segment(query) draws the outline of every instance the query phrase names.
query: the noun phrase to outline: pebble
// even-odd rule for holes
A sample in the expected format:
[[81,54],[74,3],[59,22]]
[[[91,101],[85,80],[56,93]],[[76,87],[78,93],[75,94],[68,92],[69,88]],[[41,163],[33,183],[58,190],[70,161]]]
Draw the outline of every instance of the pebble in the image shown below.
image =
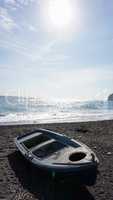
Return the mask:
[[111,152],[107,152],[107,155],[111,155],[112,153]]

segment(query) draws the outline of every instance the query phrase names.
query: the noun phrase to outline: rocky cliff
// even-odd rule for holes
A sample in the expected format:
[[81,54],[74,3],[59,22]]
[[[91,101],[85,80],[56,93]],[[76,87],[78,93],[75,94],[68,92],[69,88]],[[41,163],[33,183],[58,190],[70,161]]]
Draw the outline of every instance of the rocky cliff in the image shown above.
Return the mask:
[[108,97],[108,101],[113,101],[113,94],[110,94]]

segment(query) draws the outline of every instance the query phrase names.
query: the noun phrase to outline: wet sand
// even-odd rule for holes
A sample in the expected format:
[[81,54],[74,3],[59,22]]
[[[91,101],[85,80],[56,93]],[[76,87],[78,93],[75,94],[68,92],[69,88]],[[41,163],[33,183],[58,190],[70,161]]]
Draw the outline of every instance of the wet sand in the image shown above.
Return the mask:
[[[49,199],[61,200],[113,200],[113,120],[109,121],[94,122],[80,123],[68,123],[54,124],[32,125],[26,125],[4,126],[0,126],[0,200],[34,200],[36,199],[41,200],[51,200]],[[94,150],[98,157],[100,162],[99,168],[99,172],[95,186],[87,187],[76,187],[74,180],[70,183],[60,182],[62,183],[53,184],[49,177],[47,175],[40,171],[32,168],[28,163],[23,161],[23,158],[16,149],[13,138],[17,136],[33,130],[37,129],[38,127],[45,128],[59,132],[65,134],[85,143]]]

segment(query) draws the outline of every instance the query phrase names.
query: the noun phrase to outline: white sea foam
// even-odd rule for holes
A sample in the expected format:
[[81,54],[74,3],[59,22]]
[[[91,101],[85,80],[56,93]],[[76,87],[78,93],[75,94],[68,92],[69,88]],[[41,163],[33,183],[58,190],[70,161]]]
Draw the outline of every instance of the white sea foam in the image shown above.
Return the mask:
[[5,102],[5,97],[0,97],[0,124],[15,124],[36,123],[44,123],[65,122],[76,122],[89,121],[106,120],[113,119],[113,104],[112,102],[98,101],[89,101],[85,102],[75,101],[55,101],[49,102],[51,101],[45,101],[37,99],[25,98],[23,100],[17,97],[10,97],[7,102],[6,100]]

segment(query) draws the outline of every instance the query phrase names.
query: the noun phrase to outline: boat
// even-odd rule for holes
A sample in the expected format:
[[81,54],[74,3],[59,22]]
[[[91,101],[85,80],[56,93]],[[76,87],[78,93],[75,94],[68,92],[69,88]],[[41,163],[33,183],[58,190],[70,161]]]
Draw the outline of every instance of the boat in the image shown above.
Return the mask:
[[49,130],[43,129],[38,129],[34,131],[15,138],[15,143],[18,149],[25,158],[36,167],[40,168],[49,172],[54,176],[59,176],[67,178],[68,177],[75,177],[76,180],[81,184],[92,185],[95,183],[97,175],[98,169],[99,160],[95,154],[89,147],[82,143],[64,135],[64,134],[57,133]]

